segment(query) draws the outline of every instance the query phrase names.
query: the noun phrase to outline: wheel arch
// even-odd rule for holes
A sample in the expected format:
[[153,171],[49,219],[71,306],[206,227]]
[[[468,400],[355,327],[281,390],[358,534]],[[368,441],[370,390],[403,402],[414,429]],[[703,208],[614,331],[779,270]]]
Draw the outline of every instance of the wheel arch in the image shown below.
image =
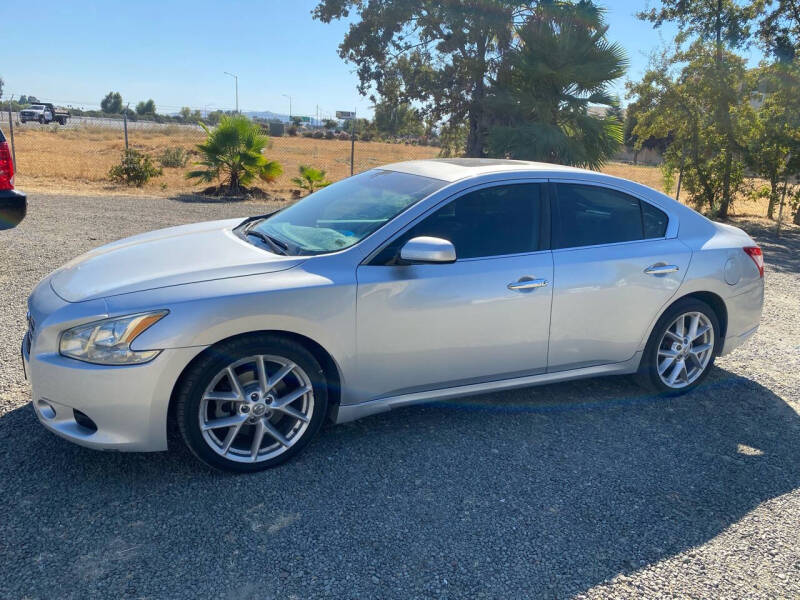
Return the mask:
[[720,324],[720,334],[717,338],[718,352],[722,348],[726,334],[728,322],[728,314],[727,307],[723,298],[714,292],[708,291],[694,291],[675,298],[664,306],[654,319],[643,340],[641,347],[644,350],[652,335],[654,329],[661,317],[676,304],[687,299],[697,299],[707,304],[713,309]]
[[290,331],[269,329],[237,334],[219,340],[206,348],[185,365],[172,387],[169,401],[167,423],[167,432],[168,440],[172,431],[177,431],[176,416],[175,412],[177,395],[185,377],[191,367],[221,344],[231,340],[256,335],[268,335],[279,336],[296,342],[304,346],[320,364],[328,383],[329,407],[338,407],[341,399],[341,370],[333,357],[324,347],[314,340],[306,336]]

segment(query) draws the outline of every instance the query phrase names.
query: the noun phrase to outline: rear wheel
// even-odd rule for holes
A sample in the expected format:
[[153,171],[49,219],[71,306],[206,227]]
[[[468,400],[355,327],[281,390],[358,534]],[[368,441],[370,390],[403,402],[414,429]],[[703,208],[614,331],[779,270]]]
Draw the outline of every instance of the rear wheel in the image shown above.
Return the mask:
[[712,367],[720,339],[720,328],[718,319],[712,308],[702,301],[690,298],[678,302],[667,310],[654,327],[644,353],[637,379],[643,386],[653,391],[677,394],[686,392],[697,386],[708,374]]
[[208,465],[223,470],[244,472],[257,471],[275,466],[287,460],[302,450],[319,430],[327,411],[327,386],[322,369],[311,353],[298,343],[277,336],[255,335],[235,339],[215,347],[193,366],[184,378],[177,400],[178,423],[184,440],[195,455]]

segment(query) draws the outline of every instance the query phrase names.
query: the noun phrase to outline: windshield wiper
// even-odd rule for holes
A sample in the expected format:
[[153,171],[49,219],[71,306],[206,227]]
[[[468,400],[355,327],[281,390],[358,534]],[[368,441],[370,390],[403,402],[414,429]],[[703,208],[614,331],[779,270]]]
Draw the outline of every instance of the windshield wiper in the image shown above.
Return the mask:
[[246,236],[254,236],[268,245],[274,253],[281,255],[288,255],[288,247],[287,245],[272,237],[257,230],[249,228],[244,231]]
[[261,221],[278,213],[281,210],[277,210],[267,214],[251,216],[246,218],[241,222],[237,226],[237,228],[243,227],[250,224],[254,225],[257,221]]

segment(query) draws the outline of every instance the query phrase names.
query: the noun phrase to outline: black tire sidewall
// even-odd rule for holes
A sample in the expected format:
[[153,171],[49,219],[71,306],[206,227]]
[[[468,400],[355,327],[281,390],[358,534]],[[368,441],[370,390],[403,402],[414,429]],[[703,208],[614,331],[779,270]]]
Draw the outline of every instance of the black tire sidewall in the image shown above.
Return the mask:
[[[660,393],[671,395],[680,395],[688,392],[695,388],[706,378],[713,367],[715,359],[721,350],[723,343],[719,320],[715,312],[707,303],[695,298],[686,298],[677,302],[664,312],[654,327],[645,349],[639,374],[648,388]],[[685,387],[676,389],[668,386],[662,381],[658,373],[658,360],[657,356],[658,346],[666,330],[679,315],[688,312],[701,312],[708,318],[712,325],[714,336],[714,349],[710,361],[697,380]]]
[[[179,429],[186,444],[195,456],[208,465],[218,470],[234,472],[255,472],[276,466],[290,459],[303,450],[318,432],[327,414],[327,382],[320,364],[305,347],[295,341],[277,336],[265,335],[249,335],[221,343],[205,351],[190,367],[182,378],[176,401],[176,412]],[[311,381],[314,394],[314,413],[308,427],[299,440],[284,453],[270,460],[253,463],[245,463],[227,460],[209,448],[202,436],[198,419],[200,400],[206,388],[217,373],[236,360],[257,354],[270,354],[287,358],[303,369]]]

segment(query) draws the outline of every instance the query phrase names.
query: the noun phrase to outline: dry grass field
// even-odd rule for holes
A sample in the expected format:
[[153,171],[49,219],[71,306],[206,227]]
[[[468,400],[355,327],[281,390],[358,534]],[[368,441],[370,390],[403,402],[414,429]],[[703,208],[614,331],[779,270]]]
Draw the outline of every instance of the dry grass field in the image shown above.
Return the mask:
[[[18,188],[33,192],[142,195],[171,196],[196,192],[204,186],[188,180],[184,176],[198,156],[192,156],[186,168],[164,168],[163,175],[152,180],[141,189],[112,184],[108,179],[108,170],[119,161],[124,145],[123,130],[95,127],[68,129],[53,127],[26,126],[15,129]],[[294,188],[290,178],[297,176],[300,163],[326,169],[328,178],[334,181],[350,175],[350,141],[322,140],[298,137],[271,138],[266,156],[281,163],[285,172],[276,183],[262,186],[270,193],[280,197],[290,197]],[[129,130],[129,145],[157,157],[166,148],[181,147],[191,151],[205,138],[202,130],[188,127],[174,126],[155,129]],[[375,142],[356,142],[355,169],[360,172],[382,164],[404,160],[435,157],[437,148]]]
[[[108,170],[119,161],[124,145],[123,130],[93,126],[84,126],[72,129],[26,125],[15,129],[18,187],[29,192],[117,195],[141,195],[171,197],[196,193],[203,187],[186,179],[185,174],[196,157],[192,157],[186,168],[165,168],[162,176],[154,179],[140,189],[114,184],[108,181]],[[299,137],[271,138],[267,156],[282,163],[285,172],[276,183],[262,186],[276,199],[291,198],[295,187],[291,182],[301,163],[325,169],[329,178],[334,181],[349,175],[350,141],[322,140]],[[130,129],[129,144],[156,157],[166,148],[181,147],[191,151],[205,138],[201,129],[175,125],[150,129]],[[384,164],[396,161],[436,157],[438,148],[378,142],[357,142],[355,150],[355,170],[359,172]],[[636,181],[663,191],[663,180],[660,168],[609,162],[602,172]],[[735,203],[734,214],[763,217],[766,213],[766,200],[750,200],[744,193]]]

